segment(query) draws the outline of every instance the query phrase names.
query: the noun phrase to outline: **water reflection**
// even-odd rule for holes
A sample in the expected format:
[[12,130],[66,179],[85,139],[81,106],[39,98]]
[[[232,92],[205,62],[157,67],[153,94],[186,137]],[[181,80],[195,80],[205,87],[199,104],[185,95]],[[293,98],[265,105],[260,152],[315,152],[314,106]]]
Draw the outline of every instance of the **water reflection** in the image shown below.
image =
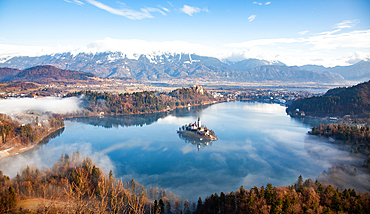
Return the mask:
[[350,152],[351,146],[339,141],[331,142],[327,139],[316,136],[308,135],[307,136],[304,141],[304,147],[309,157],[316,162],[322,165],[326,168],[324,172],[319,175],[317,179],[323,183],[329,183],[334,185],[342,191],[346,188],[354,188],[358,191],[363,192],[370,192],[370,175],[366,168],[360,167],[367,156],[359,153],[357,154]]
[[[43,139],[36,145],[31,149],[21,153],[22,155],[26,156],[31,154],[35,151],[39,150],[41,148],[45,145],[49,143],[49,141],[57,137],[61,136],[65,129],[65,127],[62,127],[62,128],[55,131],[51,133]],[[1,166],[1,161],[0,164]]]
[[200,105],[198,106],[192,106],[192,107],[176,109],[170,112],[171,115],[176,115],[176,117],[186,117],[190,115],[198,115],[204,110],[214,105]]
[[212,141],[210,140],[200,138],[202,139],[200,139],[196,137],[192,137],[181,132],[178,132],[179,138],[184,140],[185,142],[186,143],[194,145],[197,147],[198,151],[198,153],[201,147],[212,146]]
[[114,116],[94,117],[83,117],[67,119],[68,121],[77,122],[88,124],[95,126],[107,128],[114,128],[112,127],[118,128],[120,125],[121,127],[140,126],[149,125],[157,121],[158,119],[163,118],[167,116],[167,112],[164,112],[160,113],[153,114],[131,115]]
[[50,140],[55,138],[59,136],[64,132],[65,128],[66,127],[63,127],[51,133],[42,140],[39,142],[38,146],[42,146],[43,144],[47,144]]
[[323,125],[335,123],[336,121],[321,118],[309,117],[293,117],[292,120],[295,120],[300,122],[306,125],[310,128],[317,126],[321,125],[319,124],[325,124]]
[[164,112],[147,114],[131,115],[109,116],[111,115],[100,117],[85,117],[71,118],[65,119],[72,122],[76,122],[83,123],[95,126],[107,128],[114,128],[112,127],[118,128],[119,126],[123,127],[138,126],[142,127],[143,126],[152,124],[160,119],[162,119],[171,115],[176,115],[176,117],[186,117],[190,115],[196,115],[203,110],[209,107],[211,105],[203,105],[199,106],[196,106],[189,108],[176,109],[170,112]]
[[[27,165],[34,164],[41,168],[44,167],[50,167],[50,162],[42,160],[42,157],[37,153],[45,148],[43,147],[48,144],[50,140],[51,140],[59,136],[64,132],[65,128],[64,127],[60,129],[59,129],[52,133],[47,136],[31,149],[23,152],[20,154],[2,159],[0,161],[0,170],[5,174],[11,177],[14,177],[18,171],[19,173],[21,168],[25,167]],[[47,156],[48,152],[47,154],[43,156]]]
[[[52,140],[34,153],[32,158],[22,159],[19,155],[19,160],[8,164],[0,162],[0,169],[9,166],[18,172],[20,167],[15,162],[25,165],[34,162],[39,166],[51,167],[54,161],[57,161],[61,153],[73,153],[78,149],[80,153],[90,157],[107,172],[112,169],[115,175],[127,182],[134,177],[136,181],[148,187],[150,185],[165,189],[192,201],[196,201],[200,195],[203,199],[207,195],[217,192],[236,191],[242,184],[246,188],[265,185],[269,183],[276,185],[292,185],[300,174],[305,178],[315,178],[325,170],[337,163],[342,163],[341,158],[345,157],[344,152],[324,143],[322,139],[312,138],[306,134],[311,127],[299,120],[290,118],[285,112],[285,107],[275,104],[268,104],[231,102],[207,106],[193,107],[189,109],[180,109],[166,113],[96,118],[77,118],[66,122],[66,129],[61,136]],[[194,121],[198,116],[214,130],[219,138],[216,143],[190,139],[176,133],[177,128],[190,121]],[[199,148],[208,147],[200,152],[193,145]]]
[[357,155],[349,153],[350,149],[346,145],[339,142],[335,144],[327,139],[316,136],[311,135],[307,135],[304,140],[304,148],[310,158],[316,162],[320,163],[325,167],[330,167],[333,165],[338,165],[342,164],[347,165],[361,165],[362,163],[361,158],[359,160],[360,154]]

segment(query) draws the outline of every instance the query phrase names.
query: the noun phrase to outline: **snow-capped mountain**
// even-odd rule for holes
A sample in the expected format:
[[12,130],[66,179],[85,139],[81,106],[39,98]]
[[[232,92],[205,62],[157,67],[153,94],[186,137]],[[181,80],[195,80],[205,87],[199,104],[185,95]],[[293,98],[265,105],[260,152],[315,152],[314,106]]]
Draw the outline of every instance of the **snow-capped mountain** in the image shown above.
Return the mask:
[[265,81],[265,80],[301,82],[311,81],[316,82],[331,82],[343,80],[342,76],[328,72],[313,71],[303,70],[297,67],[290,67],[278,61],[270,61],[254,59],[248,59],[238,62],[222,61],[213,57],[200,56],[195,54],[162,52],[153,52],[149,54],[126,54],[122,52],[105,52],[85,53],[81,52],[77,53],[66,52],[62,53],[32,57],[25,56],[21,56],[3,59],[0,67],[6,67],[19,69],[23,69],[39,65],[52,65],[58,68],[79,71],[90,72],[98,76],[105,77],[129,77],[141,80],[174,79],[195,79],[214,80],[237,81]]

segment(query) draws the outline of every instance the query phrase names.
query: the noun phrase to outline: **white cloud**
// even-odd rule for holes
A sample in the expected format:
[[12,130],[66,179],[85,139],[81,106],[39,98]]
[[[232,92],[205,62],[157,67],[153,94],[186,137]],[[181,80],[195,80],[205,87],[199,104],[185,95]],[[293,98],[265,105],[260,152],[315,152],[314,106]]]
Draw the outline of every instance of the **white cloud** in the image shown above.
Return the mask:
[[340,65],[349,65],[365,59],[370,58],[370,30],[342,32],[342,28],[315,34],[308,34],[304,31],[300,32],[301,36],[297,38],[280,38],[252,40],[236,43],[228,43],[221,46],[211,47],[198,43],[192,43],[184,41],[176,41],[154,42],[142,40],[126,40],[107,38],[95,41],[87,45],[78,48],[70,46],[58,47],[36,46],[29,46],[0,44],[0,63],[3,63],[10,58],[14,56],[38,56],[56,53],[70,52],[74,55],[80,53],[117,52],[121,52],[129,58],[136,59],[142,54],[152,55],[153,54],[171,54],[175,53],[196,54],[203,56],[215,57],[219,59],[228,59],[233,61],[242,60],[248,58],[253,58],[269,60],[277,60],[289,65],[295,65],[314,64],[329,67]]
[[288,65],[300,65],[311,64],[322,65],[327,67],[331,67],[339,65],[343,66],[353,64],[365,59],[369,58],[370,46],[370,30],[356,31],[341,33],[341,29],[336,29],[336,30],[319,33],[313,36],[297,38],[260,39],[237,43],[230,43],[224,45],[230,48],[234,48],[233,52],[229,56],[228,60],[240,60],[244,58],[253,58],[269,60],[277,60],[283,62]]
[[84,3],[78,0],[64,0],[65,2],[72,3],[79,5],[83,5]]
[[346,66],[354,64],[362,60],[370,59],[370,52],[363,52],[359,51],[346,53],[337,53],[337,51],[332,51],[328,52],[324,51],[300,50],[289,49],[285,50],[272,50],[268,48],[262,48],[258,46],[253,46],[253,47],[241,49],[236,49],[231,53],[227,59],[231,61],[239,61],[244,59],[253,58],[266,60],[273,61],[280,61],[290,66],[298,66],[305,65],[309,64],[322,65],[326,67],[342,66]]
[[181,11],[189,15],[190,16],[191,16],[195,13],[197,13],[201,12],[201,9],[197,7],[187,6],[189,5],[184,5],[183,8],[180,9]]
[[135,20],[139,20],[147,18],[154,18],[154,16],[150,13],[153,12],[159,12],[165,15],[165,12],[158,8],[153,8],[149,7],[140,9],[142,11],[137,11],[130,9],[126,8],[120,9],[116,9],[106,5],[100,2],[93,0],[85,0],[89,3],[95,6],[112,14],[126,17],[127,18]]
[[133,59],[137,58],[142,54],[176,53],[187,53],[191,54],[195,53],[202,56],[210,56],[220,58],[224,58],[228,55],[224,51],[217,48],[213,48],[197,43],[192,43],[185,41],[176,41],[154,42],[136,39],[128,40],[106,38],[102,40],[97,40],[84,46],[78,48],[70,46],[59,47],[37,46],[10,45],[4,44],[0,44],[0,63],[11,57],[18,56],[39,56],[59,53],[70,52],[74,55],[81,53],[90,53],[94,54],[100,52],[122,52],[129,58]]
[[[237,48],[233,50],[231,54],[227,57],[227,60],[232,61],[239,61],[250,58],[267,60],[272,61],[279,60],[278,54],[282,54],[285,55],[284,52],[275,52],[264,49],[258,46],[251,46],[253,47],[245,48]],[[284,59],[282,62],[286,63],[285,62]]]
[[71,45],[65,46],[53,47],[45,46],[28,46],[18,45],[0,44],[0,58],[6,57],[23,56],[38,56],[57,53],[66,52],[70,51],[74,49]]
[[335,30],[322,32],[317,34],[318,35],[330,35],[341,31],[341,29],[337,29]]
[[358,23],[359,23],[359,20],[345,20],[340,23],[335,24],[335,28],[343,29],[346,28],[351,28]]
[[256,46],[275,45],[281,43],[287,44],[288,43],[300,42],[302,41],[301,39],[289,38],[280,38],[276,39],[266,39],[252,40],[240,43],[232,43],[226,44],[224,45],[228,47],[239,48],[249,48],[255,46]]
[[224,157],[219,153],[214,153],[210,154],[210,158],[209,156],[210,160],[211,160],[217,163],[222,164],[226,164],[226,158]]
[[302,36],[303,35],[308,33],[310,31],[302,31],[297,33]]
[[[263,3],[254,1],[253,4],[261,5],[262,7]],[[268,2],[264,3],[264,5],[268,5],[272,3],[271,2]]]
[[355,51],[357,52],[351,53],[347,56],[342,58],[341,60],[347,62],[349,64],[353,64],[357,63],[362,60],[369,60],[370,58],[370,53],[366,53],[359,51]]
[[355,48],[370,48],[370,30],[365,30],[361,31],[354,31],[346,33],[334,34],[331,31],[327,34],[320,35],[307,38],[307,39],[302,40],[305,41],[307,45],[308,44],[312,44],[314,46],[313,49],[324,50],[324,49],[329,50],[339,48],[350,48],[348,47]]
[[161,6],[159,6],[161,9],[167,12],[169,12],[169,9]]
[[214,55],[221,52],[216,49],[208,47],[204,45],[197,43],[192,43],[184,41],[177,41],[155,42],[151,42],[143,40],[124,40],[108,38],[103,39],[105,40],[98,40],[88,45],[76,50],[76,52],[84,52],[91,53],[111,51],[119,51],[127,54],[127,57],[133,56],[138,53],[141,54],[166,53],[166,52],[173,53],[196,53],[202,55]]
[[61,99],[59,98],[47,97],[45,98],[35,98],[37,99],[32,98],[12,99],[4,99],[0,100],[0,112],[9,115],[15,114],[28,111],[28,110],[32,110],[41,112],[45,112],[50,111],[54,113],[59,113],[63,114],[80,110],[82,109],[79,106],[82,101],[79,98],[73,97]]
[[254,46],[269,45],[287,44],[294,43],[300,43],[304,45],[308,45],[309,44],[313,45],[312,49],[324,49],[328,50],[342,47],[361,48],[370,48],[370,30],[356,31],[346,33],[334,34],[339,31],[338,30],[326,32],[317,35],[306,38],[287,38],[269,39],[265,39],[253,40],[240,43],[233,43],[225,44],[226,46],[236,48],[246,48]]
[[189,144],[187,144],[181,148],[181,150],[183,154],[187,154],[193,152],[193,153],[197,150],[195,150],[193,145]]
[[256,17],[256,15],[252,15],[248,18],[249,22],[253,21]]
[[148,12],[158,12],[162,14],[163,15],[167,15],[167,14],[158,8],[154,8],[148,7],[140,10],[150,13]]

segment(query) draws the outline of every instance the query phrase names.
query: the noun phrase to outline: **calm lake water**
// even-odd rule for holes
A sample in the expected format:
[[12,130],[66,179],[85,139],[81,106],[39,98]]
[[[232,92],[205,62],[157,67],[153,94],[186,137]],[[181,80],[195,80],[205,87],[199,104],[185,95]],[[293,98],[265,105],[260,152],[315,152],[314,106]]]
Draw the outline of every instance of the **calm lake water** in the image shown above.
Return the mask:
[[[147,187],[156,186],[179,195],[184,199],[197,200],[199,196],[204,197],[213,193],[236,191],[242,184],[246,188],[265,185],[269,183],[280,186],[293,184],[301,174],[305,179],[310,178],[314,179],[323,171],[336,164],[347,164],[364,160],[351,158],[349,153],[338,149],[324,140],[307,134],[312,126],[317,125],[316,121],[302,121],[288,117],[285,112],[285,107],[275,104],[250,103],[246,102],[232,102],[216,104],[206,107],[200,107],[179,110],[175,112],[157,114],[95,118],[81,118],[65,121],[66,126],[63,132],[58,136],[30,151],[0,162],[0,168],[6,174],[13,176],[26,164],[36,163],[39,168],[49,167],[60,158],[62,152],[71,154],[78,149],[81,153],[91,157],[107,174],[111,168],[116,176],[127,182],[134,177],[136,182],[140,183]],[[208,143],[201,143],[181,138],[177,133],[178,127],[188,123],[196,121],[199,116],[203,123],[217,134],[219,140]]]

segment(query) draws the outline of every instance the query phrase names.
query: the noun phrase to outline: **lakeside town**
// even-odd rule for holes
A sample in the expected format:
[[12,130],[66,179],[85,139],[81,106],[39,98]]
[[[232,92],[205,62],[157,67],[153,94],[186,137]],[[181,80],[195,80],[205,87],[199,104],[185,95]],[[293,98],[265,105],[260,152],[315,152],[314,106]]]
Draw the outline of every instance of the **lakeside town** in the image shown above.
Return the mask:
[[[151,91],[157,93],[169,93],[179,87],[169,86],[156,86],[158,85],[142,82],[131,82],[113,81],[113,82],[101,84],[37,84],[33,83],[27,84],[22,83],[18,85],[14,84],[4,84],[0,85],[0,99],[17,98],[21,98],[26,97],[30,98],[45,97],[65,97],[70,92],[85,90],[86,91],[109,92],[113,94],[142,92],[147,91]],[[203,86],[214,98],[223,98],[229,101],[236,100],[251,101],[255,101],[269,103],[276,103],[286,105],[300,98],[304,98],[321,95],[325,92],[325,89],[295,88],[291,89],[277,88],[256,88],[240,87],[236,86],[232,87],[225,87]]]

